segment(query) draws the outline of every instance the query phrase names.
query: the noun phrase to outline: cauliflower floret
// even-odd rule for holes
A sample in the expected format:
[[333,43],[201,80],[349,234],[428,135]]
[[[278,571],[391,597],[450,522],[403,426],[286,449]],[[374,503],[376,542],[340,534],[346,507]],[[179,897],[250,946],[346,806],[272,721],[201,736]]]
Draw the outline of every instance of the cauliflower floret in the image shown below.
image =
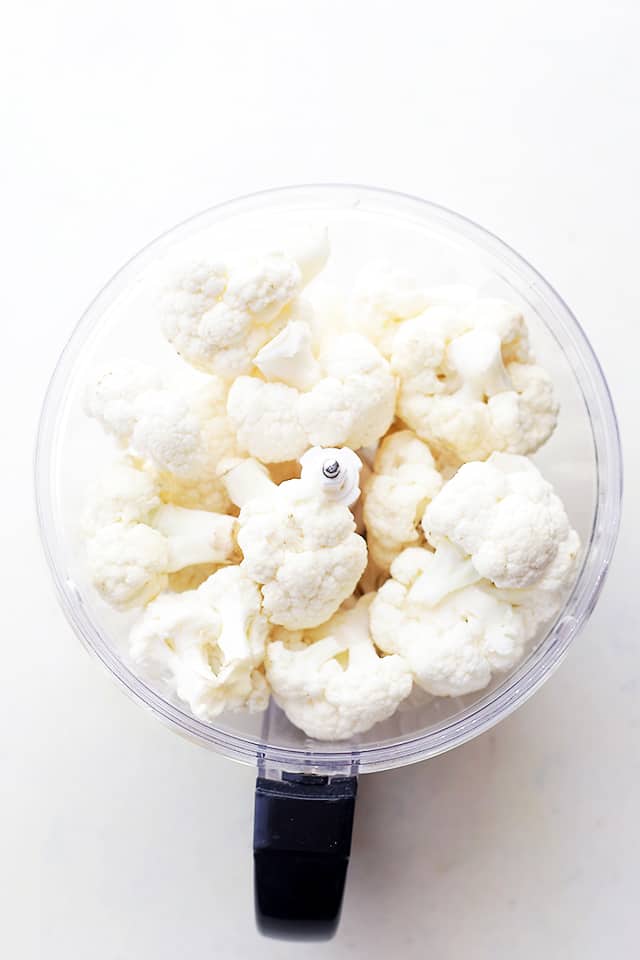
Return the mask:
[[261,666],[269,627],[261,613],[259,591],[237,565],[216,572],[195,590],[177,594],[163,594],[149,605],[142,618],[133,628],[130,636],[131,654],[134,661],[159,669],[179,698],[187,703],[196,717],[211,722],[224,710],[248,709],[252,712],[265,709],[268,703],[269,691]]
[[100,371],[88,386],[85,392],[85,410],[87,415],[99,421],[105,430],[119,440],[130,437],[135,427],[137,419],[137,403],[139,396],[162,388],[161,374],[147,365],[131,358],[122,358]]
[[236,520],[231,516],[163,504],[152,478],[124,461],[105,473],[93,491],[84,515],[84,528],[87,535],[87,557],[93,583],[104,598],[118,609],[146,603],[168,586],[170,574],[203,564],[218,565],[237,559],[235,537]]
[[230,419],[237,431],[238,443],[253,456],[267,463],[274,463],[298,459],[310,445],[299,417],[299,394],[297,390],[282,383],[266,383],[255,378],[243,376],[236,379],[229,392],[227,409]]
[[473,298],[464,304],[464,312],[465,323],[470,329],[496,334],[501,342],[502,358],[504,363],[509,364],[513,362],[530,363],[532,359],[527,328],[522,313],[509,302],[496,298]]
[[368,337],[374,342],[384,357],[390,357],[396,332],[405,320],[416,316],[431,306],[443,304],[466,304],[473,300],[476,291],[470,286],[453,284],[434,287],[422,287],[414,276],[385,261],[369,263],[358,273],[347,307],[347,322],[350,327]]
[[[270,496],[279,484],[291,479],[301,479],[309,497],[315,497],[350,507],[360,498],[359,478],[364,465],[358,454],[348,448],[325,448],[313,447],[302,456],[294,471],[292,464],[278,464],[289,468],[284,471],[267,467],[254,458],[241,458],[224,461],[220,468],[222,478],[232,503],[241,508],[255,497]],[[284,474],[280,479],[278,473]]]
[[130,525],[121,523],[115,523],[101,528],[87,543],[87,559],[92,582],[103,598],[116,608],[121,609],[145,604],[165,588],[168,581],[168,545],[165,537],[153,528],[143,524]]
[[429,541],[440,551],[443,546],[465,558],[478,573],[496,586],[501,597],[516,607],[526,626],[528,636],[532,636],[540,625],[549,622],[557,612],[575,576],[580,552],[580,538],[569,522],[564,506],[549,484],[526,457],[495,453],[484,463],[465,464],[434,500],[425,513],[423,525]]
[[222,300],[233,309],[248,311],[258,324],[268,324],[299,291],[302,285],[302,278],[300,270],[294,259],[279,253],[273,253],[260,258],[244,261],[231,270]]
[[560,543],[556,554],[540,578],[533,586],[524,588],[509,588],[500,590],[500,595],[518,610],[525,624],[529,636],[533,636],[539,627],[550,622],[556,615],[575,576],[581,547],[579,535],[571,528],[568,534]]
[[371,632],[376,645],[386,652],[399,654],[406,662],[420,687],[435,696],[461,696],[484,688],[490,681],[493,673],[511,669],[523,655],[528,634],[519,613],[491,587],[481,582],[456,588],[434,603],[422,596],[421,581],[428,580],[436,555],[423,548],[407,548],[394,562],[391,569],[392,578],[385,582],[373,599],[370,614]]
[[396,393],[395,381],[386,362],[374,346],[363,336],[356,334],[346,334],[336,338],[327,351],[323,364],[326,376],[300,398],[300,418],[311,445],[323,446],[348,446],[354,449],[373,445],[385,434],[393,421]]
[[534,452],[550,435],[555,427],[558,410],[548,373],[531,362],[524,319],[518,311],[501,301],[478,301],[467,305],[433,307],[402,324],[393,341],[391,368],[400,380],[396,413],[423,439],[461,462],[484,459],[495,450],[524,454]]
[[533,453],[541,447],[552,434],[557,424],[558,405],[550,375],[537,364],[514,362],[508,364],[507,369],[512,391],[495,395],[489,402],[494,430],[500,441],[500,449],[510,453],[523,454]]
[[380,657],[374,646],[369,631],[369,606],[372,599],[372,595],[361,597],[353,608],[340,611],[322,626],[308,632],[288,635],[286,630],[277,631],[277,638],[267,646],[266,673],[276,702],[281,706],[292,723],[304,731],[308,736],[323,740],[343,740],[366,731],[376,723],[386,719],[394,713],[398,705],[411,692],[412,676],[404,661],[396,656]]
[[102,471],[100,477],[89,489],[82,519],[83,530],[87,536],[93,536],[100,528],[117,523],[130,524],[146,522],[161,505],[161,500],[156,482],[148,472],[137,469],[124,458],[111,464],[107,470]]
[[398,323],[416,315],[425,309],[428,303],[415,278],[385,262],[374,262],[365,266],[357,275],[347,308],[347,321],[353,329],[370,338],[384,355],[389,356],[391,343]]
[[495,453],[485,462],[468,463],[462,466],[427,508],[422,522],[429,542],[436,547],[445,542],[452,544],[470,559],[480,576],[501,588],[531,587],[539,581],[556,557],[562,544],[575,537],[562,502],[531,461],[522,456]]
[[160,307],[165,335],[182,357],[198,369],[215,374],[228,381],[250,373],[256,356],[264,345],[277,336],[296,312],[300,290],[322,266],[327,253],[325,234],[324,242],[319,244],[307,239],[298,259],[283,253],[270,253],[261,257],[238,261],[228,268],[220,263],[190,262],[175,270],[161,297]]
[[226,388],[221,381],[213,377],[189,392],[172,390],[162,385],[158,374],[143,365],[124,360],[110,366],[87,390],[86,411],[118,438],[123,448],[147,466],[154,476],[163,499],[183,506],[222,511],[228,509],[230,505],[223,486],[215,473],[219,460],[237,455],[237,444],[233,428],[226,412]]
[[139,459],[149,461],[160,469],[186,478],[193,470],[194,462],[199,461],[202,449],[201,436],[202,425],[199,418],[191,409],[188,399],[165,389],[148,392],[140,397],[137,404],[138,415],[128,445],[130,452]]
[[395,557],[408,546],[416,546],[423,542],[420,524],[426,507],[442,487],[442,479],[427,445],[408,429],[390,434],[384,438],[377,451],[372,475],[365,488],[363,516],[366,529],[369,554],[378,567],[388,571]]
[[[336,338],[323,358],[322,368],[325,375],[307,393],[281,382],[265,382],[253,377],[239,377],[229,391],[227,411],[237,431],[239,443],[253,456],[269,464],[298,458],[310,446],[357,448],[374,444],[388,430],[394,415],[396,387],[386,362],[373,345],[360,335],[349,334]],[[274,370],[267,365],[265,371]]]
[[579,544],[578,534],[570,527],[563,505],[536,468],[524,457],[494,453],[487,462],[464,464],[427,507],[421,524],[435,553],[421,548],[407,548],[391,565],[392,578],[381,587],[371,609],[372,635],[381,649],[405,656],[422,687],[433,695],[459,695],[480,689],[489,682],[492,672],[510,669],[522,656],[526,642],[532,638],[540,624],[551,619],[556,612],[575,573]]
[[355,524],[351,511],[343,504],[322,495],[318,487],[302,480],[287,481],[244,503],[240,512],[238,541],[244,557],[241,565],[251,579],[262,586],[263,610],[271,622],[293,630],[313,627],[325,622],[354,590],[367,562],[367,549],[364,540],[354,532]]
[[[218,464],[226,458],[237,456],[238,443],[233,426],[226,412],[227,391],[223,383],[215,378],[211,378],[208,382],[197,389],[189,396],[189,414],[198,421],[199,431],[192,461],[188,463],[184,473],[163,469],[157,470],[157,477],[163,499],[181,506],[223,512],[229,509],[229,501],[217,473]],[[150,447],[150,456],[155,451]]]

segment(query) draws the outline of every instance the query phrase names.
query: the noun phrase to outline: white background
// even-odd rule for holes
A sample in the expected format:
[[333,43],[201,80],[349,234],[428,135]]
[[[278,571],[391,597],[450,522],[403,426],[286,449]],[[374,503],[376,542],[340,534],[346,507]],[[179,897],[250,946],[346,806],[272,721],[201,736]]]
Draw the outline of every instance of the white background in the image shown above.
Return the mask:
[[[624,958],[637,956],[640,780],[637,592],[638,372],[640,172],[640,17],[636,0],[564,0],[405,2],[161,0],[25,0],[5,7],[0,42],[0,184],[3,489],[0,842],[0,953],[12,960],[174,960],[178,958],[312,957],[495,958]],[[81,649],[58,611],[36,538],[30,464],[39,404],[58,352],[88,300],[120,264],[154,235],[205,206],[261,187],[319,180],[365,182],[426,196],[466,214],[496,232],[532,261],[568,300],[595,344],[613,388],[625,442],[628,492],[620,546],[603,599],[563,667],[536,697],[493,732],[440,760],[362,779],[352,863],[342,925],[332,946],[291,946],[260,940],[253,930],[250,843],[253,773],[179,739],[125,698]]]

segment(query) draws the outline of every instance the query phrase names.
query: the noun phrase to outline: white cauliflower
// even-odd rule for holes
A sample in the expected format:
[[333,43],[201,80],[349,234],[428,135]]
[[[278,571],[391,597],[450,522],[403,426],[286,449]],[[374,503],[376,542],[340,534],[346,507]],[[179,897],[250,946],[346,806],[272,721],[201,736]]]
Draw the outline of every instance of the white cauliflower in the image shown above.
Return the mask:
[[371,632],[376,645],[385,652],[398,654],[404,659],[420,687],[435,696],[461,696],[484,688],[490,681],[493,673],[511,669],[523,655],[527,634],[522,617],[507,600],[501,599],[494,587],[480,582],[465,586],[463,577],[460,586],[435,603],[422,595],[421,584],[429,579],[430,569],[435,563],[435,554],[423,548],[407,548],[391,566],[392,577],[381,586],[372,603],[370,613]]
[[221,475],[231,501],[241,508],[253,498],[261,496],[269,496],[276,490],[276,485],[291,479],[302,480],[309,497],[314,496],[330,502],[342,504],[348,507],[354,505],[360,496],[359,479],[363,464],[359,456],[349,448],[323,448],[315,447],[308,450],[296,465],[283,463],[276,466],[286,470],[269,468],[253,458],[240,458],[224,461],[221,467]]
[[388,265],[373,264],[360,273],[348,304],[317,312],[301,294],[329,256],[326,231],[307,230],[281,252],[223,263],[192,261],[174,270],[159,299],[163,330],[181,357],[208,377],[189,373],[203,385],[171,384],[146,364],[126,360],[109,366],[87,390],[86,409],[119,443],[122,458],[103,474],[83,517],[91,580],[104,598],[117,609],[147,606],[130,635],[132,658],[168,685],[199,719],[210,722],[226,709],[264,710],[271,690],[292,723],[316,740],[348,740],[387,718],[410,696],[414,681],[424,695],[459,697],[480,690],[519,661],[541,625],[554,618],[575,575],[581,545],[558,496],[526,457],[544,443],[555,427],[558,411],[549,375],[533,361],[523,315],[513,306],[461,286],[430,288]]
[[184,359],[197,368],[229,380],[251,372],[255,358],[263,346],[276,336],[296,314],[299,295],[303,287],[323,266],[328,252],[325,230],[321,241],[308,237],[299,251],[299,264],[294,256],[276,252],[235,262],[229,266],[217,262],[191,261],[175,269],[161,296],[160,307],[165,335]]
[[163,499],[183,506],[222,511],[228,509],[229,503],[224,488],[216,474],[218,463],[223,459],[237,454],[237,444],[233,427],[226,413],[226,386],[213,376],[205,383],[189,390],[173,390],[163,386],[158,373],[143,365],[124,360],[112,365],[89,386],[86,395],[86,409],[89,414],[100,421],[104,428],[115,436],[130,454],[146,464],[156,476]]
[[393,420],[396,395],[396,385],[387,363],[373,345],[363,336],[356,334],[346,334],[335,339],[323,358],[324,377],[309,391],[300,396],[300,420],[311,445],[327,447],[349,447],[356,449],[374,444],[387,432]]
[[425,309],[428,304],[421,289],[413,276],[385,262],[374,262],[365,266],[357,275],[347,308],[347,322],[355,330],[371,339],[385,356],[389,356],[391,343],[399,323],[418,314]]
[[126,463],[115,465],[103,475],[92,495],[84,515],[84,527],[88,538],[86,546],[89,569],[94,584],[104,599],[117,608],[125,608],[146,603],[169,585],[169,574],[198,565],[220,565],[236,559],[235,518],[225,515],[180,507],[162,503],[155,482],[151,476]]
[[525,623],[528,635],[532,637],[540,626],[551,622],[558,612],[575,577],[580,553],[580,541],[576,530],[570,530],[569,535],[560,542],[557,553],[540,578],[533,586],[522,588],[506,588],[499,591],[501,596],[514,606],[519,612]]
[[314,627],[327,620],[354,590],[367,563],[367,549],[364,540],[356,534],[354,518],[348,507],[323,495],[316,485],[302,479],[287,481],[245,501],[240,512],[238,540],[244,558],[241,565],[251,579],[261,585],[264,611],[270,621],[292,630]]
[[157,531],[148,525],[140,524],[131,525],[117,523],[101,528],[86,544],[88,567],[93,584],[104,599],[119,610],[147,603],[168,585],[168,546],[165,538]]
[[269,626],[261,613],[259,591],[237,565],[216,572],[195,590],[177,594],[163,594],[148,606],[142,618],[131,631],[130,642],[132,660],[159,671],[181,700],[186,702],[195,716],[204,721],[212,721],[224,710],[248,709],[252,712],[265,709],[270,697],[262,666]]
[[321,377],[320,365],[313,352],[313,332],[309,323],[299,320],[291,320],[283,330],[272,340],[264,346],[254,359],[254,364],[269,381],[279,381],[300,390],[310,389]]
[[447,544],[469,559],[478,574],[499,588],[502,596],[518,607],[531,633],[555,614],[575,574],[580,548],[579,535],[570,525],[564,506],[552,487],[526,457],[495,453],[484,463],[465,464],[434,500],[425,513],[423,524],[428,539],[436,547]]
[[162,388],[162,379],[160,373],[142,362],[129,358],[123,358],[98,372],[85,391],[85,412],[91,417],[99,421],[106,431],[119,440],[130,437],[135,429],[138,415],[137,404],[139,397],[145,394]]
[[227,410],[230,419],[237,432],[238,443],[253,456],[267,463],[274,463],[298,459],[310,445],[299,417],[299,394],[296,389],[279,382],[269,383],[253,377],[242,376],[236,379],[229,392]]
[[352,608],[339,611],[328,622],[313,630],[291,634],[284,630],[276,631],[276,639],[267,646],[266,673],[275,699],[292,723],[311,737],[322,740],[343,740],[366,731],[376,723],[385,720],[394,713],[399,703],[409,695],[412,687],[412,676],[405,662],[397,656],[380,657],[373,644],[369,630],[369,606],[373,596],[363,596]]
[[420,524],[426,507],[442,487],[442,480],[428,446],[411,431],[403,430],[389,435],[383,439],[377,451],[372,474],[365,487],[363,514],[370,556],[378,567],[388,571],[395,557],[407,547],[421,545],[424,541]]
[[434,552],[419,548],[407,549],[392,563],[390,580],[381,587],[371,609],[372,636],[381,649],[405,655],[422,687],[434,695],[459,695],[480,689],[489,682],[492,672],[510,669],[520,658],[539,625],[554,617],[574,576],[579,548],[579,536],[570,526],[563,505],[536,468],[525,457],[495,453],[487,462],[464,464],[427,507],[422,524]]
[[269,496],[277,486],[266,466],[253,458],[234,458],[223,462],[220,466],[219,471],[229,497],[235,506],[241,508],[253,498],[261,496]]
[[524,454],[534,452],[547,440],[556,425],[558,408],[548,374],[533,363],[529,349],[525,322],[519,311],[502,301],[481,300],[462,305],[435,306],[402,324],[394,338],[390,367],[399,379],[397,413],[421,438],[449,457],[464,461],[485,459],[494,450]]
[[269,463],[299,458],[309,446],[357,448],[374,444],[387,431],[393,420],[396,390],[394,379],[386,362],[371,343],[358,334],[349,334],[336,338],[322,360],[323,377],[309,390],[304,392],[280,382],[265,382],[253,377],[239,377],[230,389],[227,410],[237,432],[239,442],[252,456]]
[[463,285],[446,285],[435,287],[423,287],[414,276],[384,261],[367,264],[357,275],[347,307],[347,322],[351,328],[370,338],[386,358],[390,357],[396,333],[404,321],[418,315],[431,306],[442,304],[463,304],[473,299],[475,292],[473,288]]
[[480,577],[489,580],[499,588],[515,588],[530,587],[540,581],[566,541],[570,541],[572,554],[577,555],[579,544],[577,534],[571,527],[564,507],[560,499],[532,462],[523,456],[494,453],[487,461],[464,464],[427,508],[423,520],[423,526],[430,543],[437,547],[445,542],[456,546],[464,556],[469,557]]
[[82,526],[86,536],[93,536],[99,529],[115,523],[132,524],[146,522],[162,504],[157,484],[151,474],[146,471],[138,469],[125,458],[113,462],[106,470],[102,470],[99,477],[89,489],[82,517]]

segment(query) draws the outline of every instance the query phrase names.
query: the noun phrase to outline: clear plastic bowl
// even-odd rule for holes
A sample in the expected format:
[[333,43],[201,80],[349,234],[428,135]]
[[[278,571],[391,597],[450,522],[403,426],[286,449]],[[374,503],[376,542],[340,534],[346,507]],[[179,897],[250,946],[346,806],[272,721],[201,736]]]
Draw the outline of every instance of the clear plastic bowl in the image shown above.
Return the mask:
[[[596,603],[614,548],[620,518],[622,471],[619,438],[613,406],[603,372],[580,326],[562,299],[526,261],[493,235],[457,214],[414,197],[359,186],[321,185],[279,189],[241,198],[205,211],[153,241],[111,279],[84,314],[62,354],[47,392],[40,423],[36,461],[37,506],[43,542],[61,604],[72,627],[130,694],[181,733],[234,759],[282,770],[340,774],[381,770],[428,758],[459,745],[494,725],[527,699],[555,669]],[[357,268],[372,259],[389,258],[434,283],[469,282],[486,295],[505,297],[523,307],[538,358],[554,377],[562,407],[557,433],[535,458],[566,504],[583,543],[582,565],[575,585],[558,617],[517,668],[478,694],[458,699],[413,698],[387,721],[354,740],[332,744],[309,740],[273,706],[264,715],[227,714],[214,724],[200,722],[150,678],[138,675],[128,662],[125,643],[127,618],[110,611],[91,587],[84,568],[78,519],[86,486],[114,451],[82,411],[82,392],[94,364],[119,355],[133,355],[164,364],[175,361],[173,350],[163,342],[145,292],[144,277],[175,244],[221,251],[250,239],[258,245],[293,221],[328,225],[332,252],[325,278],[315,281],[318,297],[330,297],[330,285],[347,285]]]

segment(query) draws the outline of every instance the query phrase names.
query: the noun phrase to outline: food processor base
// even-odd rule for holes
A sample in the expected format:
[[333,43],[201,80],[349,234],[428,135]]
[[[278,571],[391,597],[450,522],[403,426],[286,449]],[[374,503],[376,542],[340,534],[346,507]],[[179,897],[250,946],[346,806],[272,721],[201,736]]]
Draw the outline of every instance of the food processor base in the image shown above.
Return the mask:
[[254,829],[254,869],[256,920],[260,932],[267,936],[293,940],[326,940],[332,937],[338,925],[350,852],[357,783],[357,777],[336,777],[283,773],[280,780],[258,777],[256,783]]

